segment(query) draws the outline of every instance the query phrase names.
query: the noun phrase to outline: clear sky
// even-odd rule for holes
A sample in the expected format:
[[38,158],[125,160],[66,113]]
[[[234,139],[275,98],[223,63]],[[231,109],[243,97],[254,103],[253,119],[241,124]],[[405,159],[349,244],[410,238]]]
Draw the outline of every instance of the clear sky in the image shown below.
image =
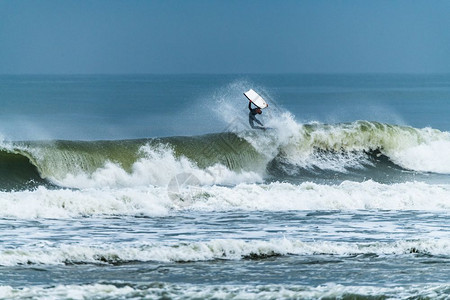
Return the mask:
[[0,0],[0,74],[95,73],[295,73],[385,72],[404,73],[450,73],[450,1],[319,1],[268,1],[264,0],[246,1],[195,1],[159,1],[115,0],[93,1],[69,0]]

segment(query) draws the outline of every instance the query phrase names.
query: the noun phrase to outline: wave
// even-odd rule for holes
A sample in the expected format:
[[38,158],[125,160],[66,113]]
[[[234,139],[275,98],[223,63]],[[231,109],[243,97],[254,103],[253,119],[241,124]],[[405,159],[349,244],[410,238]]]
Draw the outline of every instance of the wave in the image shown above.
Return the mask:
[[208,285],[178,284],[159,282],[152,282],[147,284],[105,283],[74,285],[60,285],[48,287],[36,286],[24,288],[16,288],[9,286],[0,286],[0,298],[9,299],[73,299],[75,294],[80,299],[128,299],[145,298],[194,299],[318,299],[448,299],[450,284],[413,284],[397,286],[344,285],[331,283],[315,286],[281,284],[257,285]]
[[416,175],[428,173],[446,174],[450,172],[450,133],[428,128],[421,129],[366,121],[358,121],[353,123],[329,125],[316,123],[304,125],[296,123],[289,114],[283,114],[282,120],[272,124],[273,129],[264,131],[246,131],[228,132],[188,137],[173,137],[135,140],[103,141],[3,142],[0,147],[0,190],[18,190],[45,185],[49,187],[53,185],[72,188],[103,187],[125,187],[145,185],[165,186],[179,173],[192,173],[204,184],[236,184],[244,182],[279,181],[291,180],[295,182],[329,180],[352,180],[371,179],[381,182],[395,182],[415,179]]
[[94,216],[143,216],[152,217],[167,216],[175,212],[192,211],[231,211],[235,210],[260,211],[319,210],[363,210],[368,209],[441,211],[450,209],[450,185],[441,185],[412,182],[393,184],[383,184],[372,181],[358,182],[346,181],[337,185],[320,184],[308,182],[299,185],[275,182],[267,184],[242,183],[235,186],[212,185],[208,186],[182,186],[174,191],[167,187],[148,187],[88,189],[50,189],[43,186],[31,191],[0,192],[0,218],[32,219],[37,218],[68,218]]
[[278,256],[305,255],[309,256],[320,255],[348,256],[363,255],[381,256],[396,255],[421,255],[446,256],[450,255],[450,244],[448,240],[431,239],[424,240],[365,243],[320,241],[308,242],[284,238],[265,241],[255,240],[248,241],[244,240],[222,239],[200,242],[190,242],[168,245],[160,243],[143,243],[132,245],[113,245],[91,246],[78,244],[74,245],[44,246],[39,244],[37,247],[0,250],[0,266],[11,266],[28,264],[49,265],[80,264],[120,264],[134,262],[186,262],[224,260],[261,259]]
[[[257,163],[257,154],[248,143],[244,147],[243,152],[238,154],[228,149],[229,145],[223,141],[223,136],[231,136],[238,144],[243,141],[232,133],[225,133],[194,137],[174,137],[162,139],[129,140],[115,141],[64,141],[3,143],[0,152],[0,189],[5,191],[29,189],[43,185],[49,187],[87,188],[92,187],[126,187],[146,185],[161,186],[166,186],[175,175],[183,171],[196,173],[200,177],[204,177],[206,182],[214,183],[212,177],[215,170],[207,170],[215,165],[222,167],[221,173],[228,172],[230,178],[236,175],[234,171],[243,174],[245,169],[250,169],[249,165]],[[198,152],[199,147],[207,147],[207,145],[213,145],[222,151],[219,155],[214,154],[210,156]],[[237,176],[242,178],[251,177],[261,180],[261,176],[250,170],[249,175]],[[220,181],[226,183],[227,179]],[[230,183],[239,181],[234,180]]]

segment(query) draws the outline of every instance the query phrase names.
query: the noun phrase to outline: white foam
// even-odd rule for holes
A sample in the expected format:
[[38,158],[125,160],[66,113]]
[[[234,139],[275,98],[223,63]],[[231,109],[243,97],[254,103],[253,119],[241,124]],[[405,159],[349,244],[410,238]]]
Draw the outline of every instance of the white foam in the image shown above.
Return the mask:
[[107,162],[104,167],[98,169],[91,174],[84,172],[80,172],[76,174],[67,174],[63,179],[53,178],[49,178],[58,185],[67,187],[80,188],[117,187],[152,186],[167,186],[172,179],[178,174],[183,173],[189,173],[195,176],[201,184],[236,184],[242,182],[262,182],[262,176],[254,172],[234,172],[219,164],[203,169],[198,168],[195,163],[182,156],[177,158],[170,147],[162,145],[159,147],[154,148],[149,145],[140,147],[140,151],[143,157],[133,164],[131,172],[127,172],[119,165],[111,162]]
[[[321,169],[345,172],[345,168],[352,167],[360,167],[370,163],[364,155],[364,151],[379,150],[395,163],[404,168],[424,172],[450,173],[450,133],[428,128],[418,129],[405,126],[400,126],[364,121],[358,121],[351,123],[327,125],[318,123],[302,124],[295,121],[295,117],[288,112],[278,112],[268,121],[268,125],[276,130],[264,132],[244,132],[238,133],[254,146],[259,152],[268,155],[271,159],[281,152],[283,158],[289,163],[305,168],[317,167]],[[329,151],[325,155],[317,152],[317,150]]]
[[[366,165],[371,165],[363,151],[372,149],[370,145],[365,145],[354,140],[352,145],[349,149],[348,144],[345,140],[349,135],[345,124],[329,125],[314,123],[307,125],[301,124],[296,121],[294,116],[288,112],[276,111],[272,113],[267,125],[273,129],[262,133],[260,132],[248,131],[238,132],[239,136],[245,139],[259,152],[266,155],[268,162],[277,156],[286,163],[309,169],[318,168],[324,170],[330,170],[340,172],[346,172],[346,168],[361,168]],[[352,126],[353,135],[358,135],[359,131],[358,126],[354,125]],[[333,152],[325,153],[317,152],[318,149]],[[312,131],[309,127],[315,127]],[[377,149],[376,145],[373,149]]]
[[389,153],[390,157],[399,165],[409,169],[426,172],[433,172],[437,173],[450,174],[450,139],[448,140],[433,140],[418,144],[419,145],[412,146],[405,149],[398,150],[394,150]]
[[0,192],[0,217],[25,218],[25,219],[36,218],[65,218],[98,215],[143,215],[156,216],[167,215],[172,204],[167,196],[162,198],[161,195],[167,195],[167,191],[165,187],[157,188],[140,188],[106,189],[92,189],[78,190],[62,189],[54,190],[40,187],[32,191],[8,192]]
[[432,255],[450,255],[450,241],[446,239],[424,239],[412,241],[406,240],[401,240],[393,242],[380,242],[368,243],[317,241],[311,242],[282,238],[283,239],[259,240],[217,239],[203,242],[191,242],[171,244],[158,243],[114,244],[89,245],[77,244],[49,245],[25,246],[14,249],[0,249],[0,266],[10,266],[28,264],[53,265],[60,265],[68,263],[92,263],[96,264],[130,262],[135,261],[150,262],[181,262],[208,261],[220,259],[235,260],[252,257],[261,257],[295,255],[335,255],[346,256],[351,255],[374,254],[381,256],[396,255],[408,255],[412,252],[426,253]]
[[145,285],[122,286],[118,287],[112,284],[64,285],[60,285],[49,287],[35,286],[23,288],[14,288],[10,286],[0,286],[0,298],[5,299],[102,299],[113,299],[117,298],[124,299],[134,299],[138,298],[153,299],[165,298],[176,299],[325,299],[332,298],[340,299],[350,295],[354,296],[396,299],[423,298],[447,299],[448,295],[449,284],[414,284],[398,286],[369,286],[359,285],[355,286],[330,283],[317,286],[294,285],[290,284],[279,285],[275,284],[265,285],[208,285],[176,284],[156,282]]
[[97,284],[90,285],[60,285],[53,287],[48,287],[34,286],[22,288],[14,288],[10,286],[0,286],[0,299],[44,299],[48,300],[59,299],[90,299],[94,298],[98,299],[107,297],[112,299],[133,297],[136,293],[136,290],[128,286],[119,288],[113,285]]
[[299,210],[358,210],[371,209],[394,210],[416,210],[433,211],[450,209],[450,185],[435,185],[417,182],[401,183],[389,185],[368,181],[359,183],[347,181],[337,185],[324,185],[306,182],[299,185],[278,182],[267,184],[242,183],[235,186],[210,185],[181,186],[179,190],[172,191],[166,186],[146,186],[127,188],[89,188],[80,190],[64,189],[54,190],[40,187],[32,191],[0,192],[0,217],[25,218],[67,218],[98,215],[131,215],[164,216],[180,210],[214,211],[239,210],[255,210],[276,211]]
[[[388,157],[395,163],[404,168],[417,171],[443,173],[450,173],[450,133],[428,128],[418,129],[410,127],[390,125],[364,121],[359,121],[349,124],[339,124],[331,126],[321,125],[306,136],[302,142],[307,145],[308,149],[316,147],[320,149],[336,151],[338,152],[344,150],[345,152],[379,150]],[[359,161],[361,158],[356,157],[355,161]],[[337,169],[331,165],[330,169]],[[345,160],[342,164],[346,166]]]
[[217,186],[204,188],[202,192],[192,195],[193,201],[191,208],[195,209],[214,210],[244,209],[249,210],[270,210],[274,211],[293,210],[353,210],[372,209],[395,210],[450,210],[450,185],[433,185],[417,182],[402,183],[389,185],[377,183],[373,181],[366,181],[361,183],[348,181],[338,185],[324,185],[313,183],[303,183],[298,186],[289,183],[253,184],[240,184],[232,188]]

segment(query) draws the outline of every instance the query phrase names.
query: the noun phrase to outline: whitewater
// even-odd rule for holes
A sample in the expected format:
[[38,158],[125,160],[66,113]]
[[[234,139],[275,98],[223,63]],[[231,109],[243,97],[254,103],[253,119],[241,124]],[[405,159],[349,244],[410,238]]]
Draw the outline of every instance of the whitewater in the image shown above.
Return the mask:
[[[450,93],[450,77],[443,75],[336,75],[156,75],[118,76],[0,76],[5,105],[0,144],[0,228],[3,234],[0,249],[0,298],[66,299],[155,298],[273,299],[278,298],[429,298],[446,299],[449,293],[450,229],[450,125],[442,109],[429,108],[429,101],[445,105]],[[241,93],[250,88],[260,91],[270,104],[260,118],[269,129],[264,131],[250,130],[247,119],[246,100]],[[27,119],[27,128],[16,127],[20,106],[29,103],[29,94],[35,95],[42,107],[39,113],[25,111],[20,119]],[[177,93],[165,94],[168,86],[176,86]],[[421,118],[410,108],[421,108]],[[130,100],[126,94],[139,96]],[[72,108],[63,103],[76,103]]]

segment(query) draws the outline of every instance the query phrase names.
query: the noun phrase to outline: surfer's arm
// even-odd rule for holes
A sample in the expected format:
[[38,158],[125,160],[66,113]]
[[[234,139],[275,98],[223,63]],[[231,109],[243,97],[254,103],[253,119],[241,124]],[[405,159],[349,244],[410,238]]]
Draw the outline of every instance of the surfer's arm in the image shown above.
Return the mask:
[[249,103],[248,107],[250,111],[252,110],[251,105],[252,103],[249,99]]

